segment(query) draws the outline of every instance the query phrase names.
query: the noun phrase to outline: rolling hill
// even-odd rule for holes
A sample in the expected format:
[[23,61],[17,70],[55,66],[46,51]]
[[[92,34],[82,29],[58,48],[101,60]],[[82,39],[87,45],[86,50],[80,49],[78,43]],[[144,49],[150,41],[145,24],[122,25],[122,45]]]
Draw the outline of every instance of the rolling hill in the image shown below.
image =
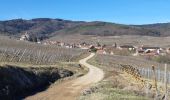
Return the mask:
[[0,35],[5,35],[7,36],[19,38],[20,36],[26,32],[27,32],[33,37],[39,38],[41,40],[59,35],[72,35],[76,34],[85,35],[94,35],[105,36],[133,35],[152,36],[170,36],[170,23],[155,24],[145,25],[126,25],[113,23],[107,22],[94,21],[94,22],[74,21],[59,19],[41,18],[37,18],[35,19],[27,20],[21,19],[17,19],[4,21],[0,21]]

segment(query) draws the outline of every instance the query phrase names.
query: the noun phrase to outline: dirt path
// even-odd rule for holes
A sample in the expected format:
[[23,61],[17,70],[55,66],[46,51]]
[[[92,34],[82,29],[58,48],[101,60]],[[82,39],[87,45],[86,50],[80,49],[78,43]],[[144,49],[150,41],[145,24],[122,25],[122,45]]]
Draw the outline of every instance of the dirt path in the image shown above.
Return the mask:
[[62,83],[58,85],[54,85],[53,87],[49,88],[45,91],[38,93],[32,96],[26,98],[25,100],[75,100],[80,94],[83,89],[89,86],[94,83],[96,83],[100,81],[104,78],[104,72],[100,69],[87,63],[86,61],[91,58],[96,54],[92,53],[91,54],[91,55],[86,58],[83,59],[79,61],[79,63],[87,67],[88,69],[89,67],[89,72],[85,75],[79,78]]

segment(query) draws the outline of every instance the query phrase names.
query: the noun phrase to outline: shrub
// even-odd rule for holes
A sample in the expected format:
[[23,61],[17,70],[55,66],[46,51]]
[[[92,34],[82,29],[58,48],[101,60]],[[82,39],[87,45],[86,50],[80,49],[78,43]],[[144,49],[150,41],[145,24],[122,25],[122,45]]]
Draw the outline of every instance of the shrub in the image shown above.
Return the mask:
[[152,59],[160,63],[170,63],[170,55],[165,55],[167,56],[158,56]]
[[90,52],[97,52],[97,49],[95,47],[91,47],[93,48],[90,48]]

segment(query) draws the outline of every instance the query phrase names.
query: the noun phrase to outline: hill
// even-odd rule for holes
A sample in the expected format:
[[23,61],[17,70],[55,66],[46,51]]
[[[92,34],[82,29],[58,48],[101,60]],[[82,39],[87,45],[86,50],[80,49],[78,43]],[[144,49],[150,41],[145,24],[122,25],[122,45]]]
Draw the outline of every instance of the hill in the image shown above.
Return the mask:
[[170,23],[158,23],[154,24],[142,25],[139,25],[139,27],[140,27],[151,30],[155,30],[160,33],[161,36],[170,36]]
[[155,36],[160,36],[160,33],[158,31],[145,28],[136,26],[132,26],[128,25],[119,24],[104,22],[87,22],[78,26],[69,28],[63,29],[59,31],[56,31],[56,34],[62,34],[60,33],[69,34],[75,34],[88,35],[92,35],[107,36],[111,36],[128,35],[138,35]]
[[29,20],[17,19],[4,21],[0,21],[0,34],[5,35],[17,37],[20,37],[20,35],[25,33],[26,32],[27,32],[32,35],[30,36],[35,36],[40,38],[41,37],[49,37],[51,34],[52,33],[59,30],[67,28],[80,24],[82,22],[75,22],[59,19],[40,18],[38,18],[36,19]]
[[37,18],[35,19],[27,20],[21,19],[17,19],[4,21],[0,21],[0,35],[5,35],[18,38],[23,34],[26,32],[27,32],[30,34],[31,38],[35,38],[35,37],[41,40],[52,37],[60,35],[71,35],[75,34],[86,35],[93,35],[108,36],[131,35],[158,36],[170,36],[170,23],[157,24],[145,25],[126,25],[113,23],[107,22],[94,21],[94,22],[74,21],[59,19],[41,18]]

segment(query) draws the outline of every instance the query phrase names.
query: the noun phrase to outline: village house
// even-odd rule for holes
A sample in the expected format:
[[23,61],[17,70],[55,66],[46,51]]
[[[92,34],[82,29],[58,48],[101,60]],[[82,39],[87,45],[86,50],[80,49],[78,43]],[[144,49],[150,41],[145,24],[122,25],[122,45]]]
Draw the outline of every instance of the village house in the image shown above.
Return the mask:
[[82,49],[91,49],[89,48],[93,45],[87,44],[86,42],[82,42],[84,43],[79,44],[79,48]]
[[97,50],[97,52],[95,53],[100,54],[107,54],[107,52],[105,50],[101,49],[102,50]]
[[118,48],[116,41],[112,46],[114,48]]
[[129,51],[135,50],[135,47],[131,45],[121,45],[123,46],[119,46],[118,49],[123,50],[131,50]]
[[49,41],[45,41],[44,40],[43,45],[50,45]]
[[114,51],[116,48],[112,46],[107,45],[103,45],[103,46],[100,47],[102,48],[98,48],[94,47],[98,50],[97,51],[96,53],[101,54],[105,54],[114,55]]
[[63,47],[68,48],[79,48],[75,45],[77,44],[70,44],[66,43],[68,44],[65,43]]
[[66,43],[65,48],[70,48],[70,46],[71,45],[67,44]]
[[163,48],[157,47],[148,47],[144,46],[139,49],[142,51],[144,51],[144,53],[155,53],[159,54],[162,49]]
[[89,46],[81,46],[80,49],[89,49],[91,47]]
[[45,45],[55,45],[60,47],[71,48],[80,48],[75,44],[71,44],[57,41],[46,41],[42,44]]
[[95,47],[98,49],[97,52],[99,54],[105,54],[114,55],[114,51],[117,47],[117,46],[116,42],[115,44],[110,46],[108,45],[100,45],[100,47]]
[[56,43],[52,41],[51,41],[46,41],[42,44],[45,45],[52,45]]
[[170,48],[166,48],[166,51],[169,55],[170,53]]
[[63,47],[65,44],[64,42],[59,42],[59,46]]
[[102,49],[103,49],[103,47],[98,41],[95,46],[95,48],[99,50]]
[[166,55],[166,49],[164,49],[160,47],[155,47],[147,46],[143,46],[138,49],[138,53],[141,55],[151,55],[149,56],[153,55],[151,56],[158,55]]
[[107,54],[114,55],[114,51],[117,49],[113,46],[107,46],[103,49],[105,50]]
[[24,35],[23,34],[20,38],[21,41],[27,40],[26,36]]
[[28,41],[30,38],[30,36],[27,32],[23,35],[21,35],[20,40],[23,41]]
[[89,45],[85,42],[79,44],[82,46],[84,46]]
[[41,44],[41,42],[38,38],[37,43],[40,44]]

